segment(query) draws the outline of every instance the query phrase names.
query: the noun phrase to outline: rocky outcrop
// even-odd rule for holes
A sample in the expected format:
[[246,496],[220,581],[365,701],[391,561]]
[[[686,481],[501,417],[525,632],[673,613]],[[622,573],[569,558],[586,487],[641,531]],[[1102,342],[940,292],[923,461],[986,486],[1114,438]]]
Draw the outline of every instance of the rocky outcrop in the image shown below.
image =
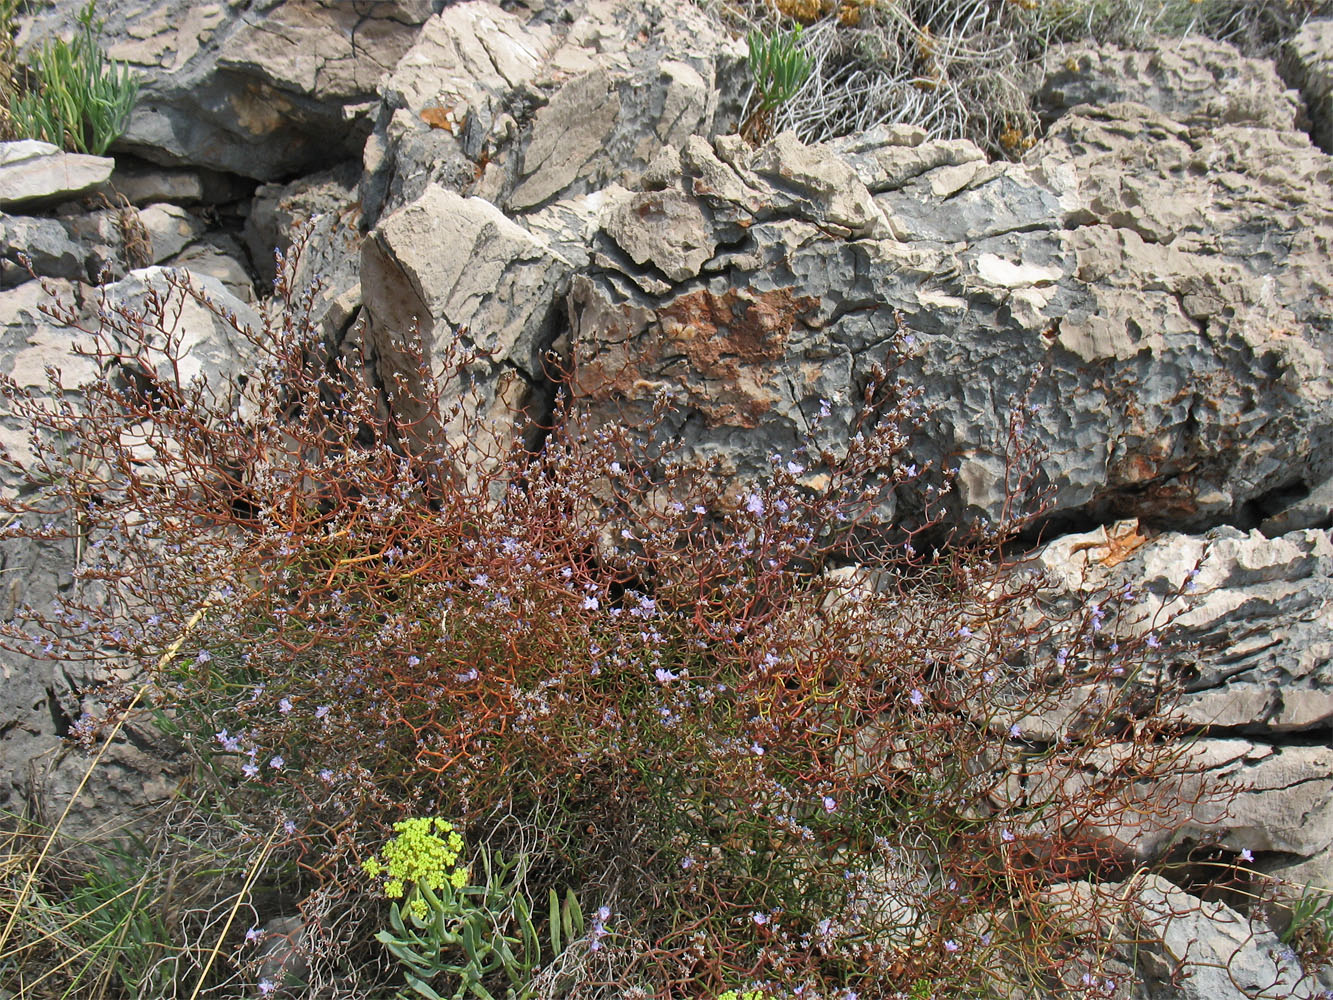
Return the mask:
[[1204,37],[1187,37],[1142,50],[1127,50],[1109,46],[1072,45],[1054,48],[1047,54],[1045,79],[1035,99],[1045,115],[1054,118],[1080,105],[1103,107],[1128,101],[1139,103],[1164,116],[1186,124],[1207,127],[1239,125],[1288,130],[1297,124],[1301,104],[1274,73],[1271,61],[1241,57],[1233,46]]
[[[683,440],[688,449],[721,457],[738,476],[759,474],[771,453],[788,454],[810,438],[813,417],[827,399],[834,418],[817,432],[819,446],[836,446],[852,421],[852,404],[875,365],[896,363],[893,339],[904,330],[914,345],[899,369],[923,394],[931,420],[918,439],[916,457],[958,470],[958,498],[975,515],[998,515],[1011,405],[1034,371],[1044,370],[1022,431],[1046,448],[1045,477],[1058,489],[1057,509],[1100,517],[1133,514],[1191,527],[1238,517],[1276,490],[1326,477],[1333,387],[1328,370],[1333,274],[1323,248],[1333,231],[1333,214],[1312,192],[1329,190],[1333,163],[1297,132],[1228,125],[1200,135],[1141,106],[1120,105],[1071,114],[1020,164],[985,164],[977,154],[900,130],[810,149],[784,136],[753,152],[737,141],[691,139],[670,182],[602,215],[596,266],[576,278],[571,300],[573,350],[580,391],[591,402],[646,407],[658,386],[668,386],[686,412],[698,414]],[[671,239],[689,241],[692,257],[661,243],[666,217],[680,224]],[[1270,201],[1280,189],[1287,211],[1274,214]]]
[[1299,90],[1305,104],[1312,140],[1326,152],[1333,153],[1333,19],[1316,19],[1308,22],[1286,46],[1278,65],[1286,81]]
[[624,174],[639,174],[661,148],[677,148],[689,137],[733,130],[741,113],[736,88],[723,85],[739,71],[745,50],[696,7],[622,0],[586,0],[565,10],[566,23],[527,22],[486,2],[451,5],[429,22],[387,81],[375,131],[366,147],[362,199],[368,222],[415,199],[431,183],[480,196],[511,212],[525,212],[557,199],[597,190]]
[[[127,132],[116,145],[158,163],[212,168],[262,180],[281,179],[359,153],[369,125],[366,115],[376,102],[378,78],[395,65],[431,12],[430,0],[389,0],[373,3],[345,3],[334,0],[270,0],[242,6],[186,0],[159,0],[151,4],[105,3],[97,7],[109,56],[127,62],[143,83]],[[20,35],[20,46],[29,47],[73,24],[83,0],[63,0],[35,12]]]
[[[1254,856],[1255,870],[1333,887],[1333,581],[1333,159],[1309,143],[1303,107],[1327,150],[1327,22],[1313,22],[1288,48],[1283,70],[1196,38],[1135,51],[1081,45],[1052,52],[1038,97],[1048,131],[1020,162],[990,162],[978,146],[899,124],[809,146],[783,134],[754,149],[735,134],[745,92],[744,46],[697,6],[633,0],[527,4],[270,0],[244,5],[104,4],[110,54],[132,62],[146,82],[118,164],[27,142],[0,149],[0,371],[38,389],[53,358],[73,384],[93,373],[39,309],[44,293],[17,262],[20,250],[92,319],[101,275],[111,302],[137,303],[167,279],[159,264],[187,268],[240,321],[258,323],[274,278],[274,250],[295,250],[296,284],[318,283],[308,320],[375,385],[413,377],[405,336],[415,329],[437,367],[461,347],[476,354],[440,413],[402,416],[485,423],[477,460],[512,446],[526,417],[548,415],[558,366],[578,405],[633,434],[663,397],[681,456],[741,489],[780,456],[847,449],[867,382],[889,367],[920,395],[907,449],[931,489],[952,481],[948,514],[955,522],[1003,517],[1009,457],[1030,446],[1042,455],[1032,487],[1055,489],[1042,537],[1070,530],[1031,555],[1056,603],[1129,587],[1142,599],[1119,627],[1164,638],[1152,668],[1182,683],[1181,718],[1196,731],[1189,768],[1152,821],[1089,831],[1136,864],[1190,842]],[[1155,876],[1113,887],[1140,899],[1144,996],[1312,995],[1287,970],[1270,933]],[[70,665],[6,658],[0,753],[11,775],[0,804],[16,812],[73,792],[82,770],[58,749],[85,710],[93,675]],[[166,794],[171,778],[138,732],[113,746],[107,786],[84,817]],[[245,367],[246,344],[196,301],[182,314],[187,372],[219,381]],[[12,545],[0,555],[30,601],[51,601],[74,554]],[[66,21],[77,2],[63,0],[29,20],[25,46]],[[1032,743],[1057,740],[1070,721],[1055,714],[1020,726]],[[884,514],[911,522],[926,494],[902,488]],[[0,443],[22,456],[27,431],[0,415]]]
[[33,209],[72,199],[101,185],[110,178],[115,164],[111,158],[64,152],[53,145],[35,139],[0,144],[0,209]]

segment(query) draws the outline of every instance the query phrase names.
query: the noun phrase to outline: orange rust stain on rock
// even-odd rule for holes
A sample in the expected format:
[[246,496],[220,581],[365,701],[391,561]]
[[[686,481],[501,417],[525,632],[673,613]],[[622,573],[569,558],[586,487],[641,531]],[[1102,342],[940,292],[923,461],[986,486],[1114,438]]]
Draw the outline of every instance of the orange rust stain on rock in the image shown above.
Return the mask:
[[658,319],[669,340],[681,347],[694,365],[704,372],[720,364],[731,370],[738,364],[753,364],[776,360],[785,354],[787,341],[796,322],[817,308],[818,299],[808,296],[796,296],[789,287],[760,293],[730,289],[718,296],[704,289],[680,296],[657,311]]
[[818,307],[818,298],[795,295],[790,287],[764,292],[730,289],[718,296],[705,289],[678,297],[657,311],[666,351],[684,358],[691,372],[688,383],[702,382],[702,395],[691,401],[712,425],[756,428],[762,415],[769,410],[778,396],[768,388],[771,363],[784,358],[793,326]]
[[1125,561],[1136,550],[1148,541],[1148,537],[1140,532],[1138,522],[1135,520],[1116,524],[1108,533],[1108,544],[1100,558],[1101,564],[1111,569]]

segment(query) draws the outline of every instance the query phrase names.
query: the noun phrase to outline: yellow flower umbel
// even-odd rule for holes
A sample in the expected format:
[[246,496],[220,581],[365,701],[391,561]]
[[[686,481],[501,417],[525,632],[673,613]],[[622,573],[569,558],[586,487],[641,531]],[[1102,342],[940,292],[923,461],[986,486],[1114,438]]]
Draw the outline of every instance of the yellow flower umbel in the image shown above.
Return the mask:
[[[439,893],[446,885],[459,890],[468,883],[469,870],[456,864],[464,846],[464,840],[449,821],[435,817],[407,819],[394,824],[395,835],[385,845],[378,856],[372,856],[362,863],[362,870],[373,879],[383,877],[383,891],[390,899],[400,899],[419,884]],[[424,919],[427,911],[426,901],[414,893],[407,904],[408,911]]]

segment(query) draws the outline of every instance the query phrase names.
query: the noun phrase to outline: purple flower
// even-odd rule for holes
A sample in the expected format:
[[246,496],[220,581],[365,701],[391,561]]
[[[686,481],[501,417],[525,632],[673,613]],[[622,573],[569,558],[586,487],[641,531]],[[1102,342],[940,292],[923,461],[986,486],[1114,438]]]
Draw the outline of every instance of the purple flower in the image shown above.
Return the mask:
[[750,748],[750,752],[757,756],[763,756],[765,752],[765,748],[756,742],[753,742]]
[[597,597],[590,595],[585,597],[582,603],[582,608],[585,610],[595,610],[599,608],[600,603]]
[[206,650],[202,650],[197,654],[195,662],[200,665],[206,664],[211,661],[212,658],[210,653]]
[[410,667],[416,667],[421,663],[420,658],[415,655],[410,655],[407,659],[407,665]]
[[909,698],[912,705],[918,707],[922,705],[924,701],[924,695],[920,690],[914,688],[911,692]]
[[822,804],[826,813],[832,813],[836,810],[837,804],[835,799],[829,796],[824,796],[822,799]]
[[759,912],[752,913],[752,921],[758,926],[764,926],[770,923],[770,917],[767,913]]
[[953,953],[959,951],[959,946],[957,942],[951,939],[944,940],[943,947],[946,952]]
[[1247,848],[1240,850],[1239,856],[1239,860],[1245,862],[1253,862],[1254,858],[1252,851]]
[[290,713],[293,707],[290,699],[284,697],[279,701],[278,708],[281,714],[285,714]]
[[280,755],[274,755],[269,762],[269,766],[274,769],[281,769],[285,764],[285,759]]
[[1148,646],[1153,649],[1158,649],[1160,646],[1160,641],[1155,634],[1150,633],[1145,640]]
[[221,745],[223,750],[230,752],[240,752],[240,737],[229,735],[228,730],[224,728],[215,734],[215,738]]
[[1007,828],[1002,831],[1001,838],[1005,843],[1012,843],[1015,839],[1014,834]]
[[251,927],[246,931],[245,940],[247,944],[251,944],[259,942],[264,936],[265,932],[260,927]]
[[297,826],[292,820],[288,819],[283,822],[284,831],[289,835],[294,835],[297,831]]
[[667,684],[678,679],[679,675],[669,670],[662,668],[657,668],[655,671],[656,680],[660,683]]
[[266,996],[272,993],[276,990],[276,985],[270,979],[260,979],[257,985],[261,996]]
[[323,719],[327,717],[330,711],[330,705],[319,705],[314,714],[316,719]]
[[757,494],[752,493],[748,496],[746,508],[749,512],[756,515],[763,515],[765,511],[765,506],[762,498]]
[[259,773],[259,767],[252,761],[242,766],[242,771],[246,778],[255,778]]
[[1019,739],[1022,735],[1021,727],[1016,723],[1011,725],[1009,732],[1009,736],[1014,739]]
[[327,784],[331,784],[334,779],[334,774],[329,768],[323,768],[318,773],[318,778]]

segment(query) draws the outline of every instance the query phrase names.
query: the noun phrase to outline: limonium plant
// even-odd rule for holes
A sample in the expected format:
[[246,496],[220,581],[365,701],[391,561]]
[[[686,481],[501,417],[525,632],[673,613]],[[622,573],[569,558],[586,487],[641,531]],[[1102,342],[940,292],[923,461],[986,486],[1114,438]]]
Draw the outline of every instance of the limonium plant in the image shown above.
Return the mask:
[[[911,457],[911,434],[931,417],[891,361],[859,387],[862,417],[842,425],[825,400],[805,400],[812,425],[847,442],[838,455],[795,441],[770,455],[767,474],[739,484],[714,464],[680,461],[670,397],[645,422],[593,420],[573,379],[558,378],[534,425],[516,413],[506,433],[475,402],[476,361],[457,343],[428,358],[411,330],[399,338],[406,367],[367,378],[375,359],[324,339],[312,313],[319,287],[294,285],[297,245],[276,286],[278,301],[263,329],[249,329],[181,274],[169,273],[141,302],[86,312],[54,302],[51,318],[83,331],[97,376],[35,388],[0,379],[9,417],[32,428],[30,453],[5,459],[26,488],[0,496],[8,536],[79,552],[74,588],[52,606],[21,606],[0,636],[29,655],[113,666],[73,728],[91,744],[133,721],[123,707],[148,701],[191,773],[212,850],[255,858],[245,889],[192,895],[173,951],[177,982],[224,990],[259,974],[259,951],[227,908],[248,907],[258,927],[280,901],[300,912],[307,989],[329,997],[371,995],[403,984],[418,996],[685,997],[762,990],[765,997],[891,998],[927,981],[940,996],[1006,996],[1052,982],[1105,984],[1128,920],[1125,896],[1076,889],[1136,869],[1135,839],[1168,837],[1175,818],[1224,793],[1197,780],[1173,706],[1169,621],[1149,619],[1129,588],[1069,598],[1012,546],[1045,505],[1022,397],[1007,441],[1009,514],[999,526],[947,520],[948,477]],[[173,317],[185,299],[211,310],[251,360],[212,380],[182,374],[186,342]],[[885,333],[901,356],[920,348],[893,326]],[[586,925],[578,899],[598,901]]]

